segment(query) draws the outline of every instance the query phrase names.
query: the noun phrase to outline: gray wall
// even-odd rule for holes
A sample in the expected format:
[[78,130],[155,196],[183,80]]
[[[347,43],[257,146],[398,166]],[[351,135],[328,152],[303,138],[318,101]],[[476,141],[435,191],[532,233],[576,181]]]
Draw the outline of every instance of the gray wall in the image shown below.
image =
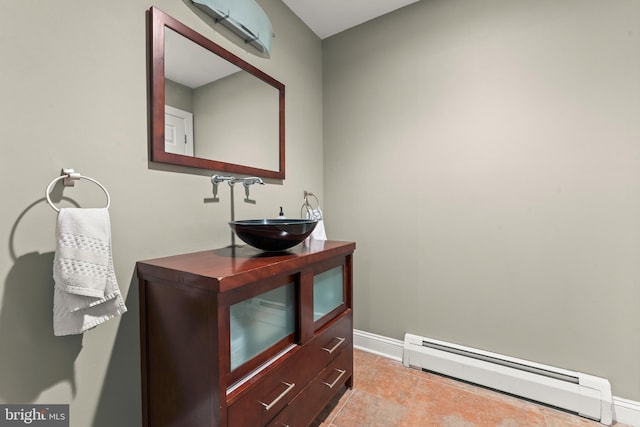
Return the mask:
[[193,113],[193,90],[190,88],[181,84],[165,79],[165,104],[181,110]]
[[640,136],[640,2],[584,0],[488,0],[425,0],[323,41],[326,223],[331,237],[358,241],[355,263],[355,328],[399,339],[409,332],[610,378],[614,395],[640,400]]
[[[279,111],[280,92],[274,87],[246,72],[240,71],[200,87],[193,91],[194,135],[195,156],[272,170],[279,170]],[[221,140],[225,143],[215,143]]]
[[[147,139],[146,11],[152,4],[219,43],[286,84],[287,179],[250,188],[255,204],[243,203],[243,188],[236,189],[236,217],[241,218],[276,216],[280,205],[290,217],[300,210],[304,190],[317,192],[322,198],[321,43],[280,1],[261,1],[274,26],[275,36],[272,59],[264,59],[225,39],[194,12],[190,1],[65,1],[9,0],[0,2],[0,53],[2,70],[0,112],[2,128],[1,168],[0,253],[0,403],[71,403],[71,426],[140,426],[140,392],[137,285],[134,274],[136,260],[229,245],[230,189],[220,185],[218,204],[205,201],[213,197],[209,174],[148,164]],[[80,336],[54,337],[52,331],[52,267],[56,214],[44,201],[45,188],[65,167],[72,168],[105,184],[112,196],[111,215],[114,262],[120,287],[126,297],[129,312]],[[66,190],[60,206],[101,206],[105,198],[97,187],[85,180]]]

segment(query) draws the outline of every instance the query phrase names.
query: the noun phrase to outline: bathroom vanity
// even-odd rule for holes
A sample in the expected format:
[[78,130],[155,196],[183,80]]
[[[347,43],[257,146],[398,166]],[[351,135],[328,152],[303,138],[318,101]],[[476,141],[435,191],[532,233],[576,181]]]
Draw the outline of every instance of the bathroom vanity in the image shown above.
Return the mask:
[[352,260],[355,243],[311,240],[280,253],[263,252],[249,247],[225,248],[137,262],[137,274],[139,279],[143,423],[145,427],[172,426],[193,427],[234,426],[307,426],[317,417],[330,400],[346,387],[353,386]]

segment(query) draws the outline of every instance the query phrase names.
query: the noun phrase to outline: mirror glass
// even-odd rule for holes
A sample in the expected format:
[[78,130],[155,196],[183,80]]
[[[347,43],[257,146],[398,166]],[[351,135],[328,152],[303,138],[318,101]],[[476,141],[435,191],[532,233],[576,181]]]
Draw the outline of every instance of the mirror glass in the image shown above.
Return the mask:
[[218,171],[247,174],[268,178],[284,179],[284,86],[263,72],[155,8],[152,8],[151,67],[151,99],[152,105],[151,160],[155,161]]

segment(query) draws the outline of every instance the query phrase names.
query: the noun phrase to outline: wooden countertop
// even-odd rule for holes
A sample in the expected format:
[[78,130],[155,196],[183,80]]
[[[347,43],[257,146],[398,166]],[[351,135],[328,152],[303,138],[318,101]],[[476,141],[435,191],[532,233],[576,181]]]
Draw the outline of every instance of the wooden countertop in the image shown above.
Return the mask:
[[137,263],[138,276],[143,279],[154,278],[166,280],[184,285],[207,289],[217,292],[225,292],[249,281],[256,281],[293,270],[302,268],[306,265],[334,257],[345,256],[355,251],[355,243],[351,242],[309,240],[286,251],[280,252],[266,252],[248,246],[230,247],[184,254],[141,261]]

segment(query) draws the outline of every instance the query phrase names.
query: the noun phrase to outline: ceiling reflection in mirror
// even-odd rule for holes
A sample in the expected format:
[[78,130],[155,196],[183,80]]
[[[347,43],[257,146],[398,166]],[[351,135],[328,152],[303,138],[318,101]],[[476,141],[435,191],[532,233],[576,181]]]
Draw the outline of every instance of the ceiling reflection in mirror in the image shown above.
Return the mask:
[[[228,172],[244,173],[270,178],[284,178],[284,85],[207,39],[152,7],[154,25],[162,25],[160,31],[153,31],[154,37],[163,37],[164,74],[157,71],[158,59],[154,53],[152,69],[154,94],[152,88],[153,116],[154,122],[162,121],[162,125],[153,122],[152,160]],[[159,43],[154,43],[154,50],[158,50]]]

